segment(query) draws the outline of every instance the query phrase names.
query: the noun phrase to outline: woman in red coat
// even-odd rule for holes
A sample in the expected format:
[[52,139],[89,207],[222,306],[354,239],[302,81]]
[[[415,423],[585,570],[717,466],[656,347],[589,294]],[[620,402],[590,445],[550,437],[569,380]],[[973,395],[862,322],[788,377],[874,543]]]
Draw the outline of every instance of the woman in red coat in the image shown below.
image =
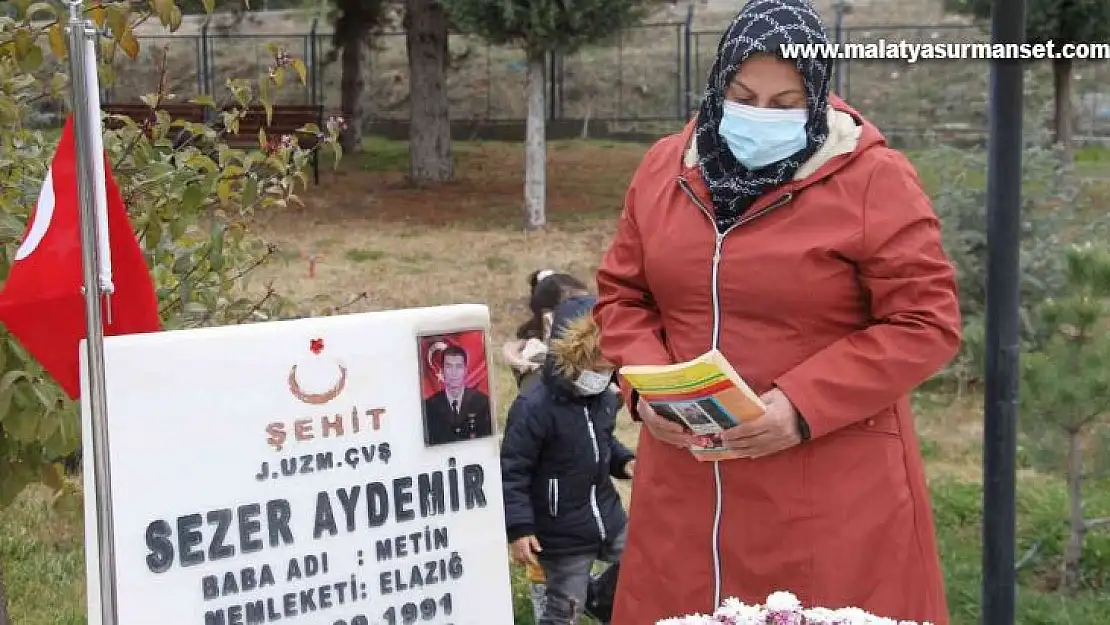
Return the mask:
[[728,596],[759,604],[774,590],[792,590],[806,606],[858,607],[881,616],[946,625],[948,617],[930,502],[908,395],[955,356],[961,340],[954,272],[941,247],[940,226],[911,164],[863,116],[829,93],[829,58],[782,59],[780,44],[828,42],[818,16],[806,0],[754,0],[745,6],[724,35],[699,114],[682,133],[663,139],[650,149],[632,180],[616,234],[598,272],[599,301],[595,311],[604,357],[618,365],[668,364],[691,359],[717,347],[769,406],[764,417],[726,432],[725,441],[747,457],[717,462],[697,462],[686,449],[692,439],[629,392],[627,402],[643,425],[630,509],[631,521],[612,624],[649,625],[662,618],[712,610]]

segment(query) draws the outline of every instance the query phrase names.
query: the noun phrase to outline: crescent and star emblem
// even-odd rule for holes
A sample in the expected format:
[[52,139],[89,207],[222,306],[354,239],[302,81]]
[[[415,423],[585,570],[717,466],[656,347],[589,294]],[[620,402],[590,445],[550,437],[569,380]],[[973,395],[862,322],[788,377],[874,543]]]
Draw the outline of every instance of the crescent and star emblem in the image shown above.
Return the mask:
[[[287,380],[290,392],[301,402],[313,405],[318,405],[327,403],[339,396],[344,390],[347,379],[347,367],[337,363],[338,377],[334,384],[327,390],[319,393],[309,393],[302,388],[297,378],[297,364],[291,367]],[[318,338],[310,340],[310,351],[317,356],[323,351],[323,340]]]
[[56,204],[52,173],[52,168],[47,173],[42,185],[36,205],[32,222],[25,238],[15,254],[14,261],[20,261],[28,257],[35,251],[46,235],[51,223]]
[[437,380],[442,384],[444,381],[441,368],[435,361],[435,356],[440,352],[446,350],[448,346],[446,342],[439,340],[432,343],[429,347],[426,353],[426,358],[429,369],[433,372]]

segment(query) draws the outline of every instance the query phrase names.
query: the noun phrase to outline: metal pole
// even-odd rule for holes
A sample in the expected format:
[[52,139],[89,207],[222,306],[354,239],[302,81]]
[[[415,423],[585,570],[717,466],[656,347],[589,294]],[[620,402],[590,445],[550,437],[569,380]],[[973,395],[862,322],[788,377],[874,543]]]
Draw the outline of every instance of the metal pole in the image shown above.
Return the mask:
[[692,26],[694,11],[694,4],[688,6],[687,14],[684,26],[683,48],[684,70],[683,68],[684,84],[684,120],[689,120],[692,112],[692,69],[691,64],[692,60],[691,53]]
[[70,77],[73,105],[77,179],[79,191],[81,241],[87,338],[86,347],[88,374],[88,398],[91,413],[99,556],[99,584],[101,596],[101,625],[115,625],[117,621],[117,604],[109,452],[106,417],[107,405],[104,364],[101,288],[98,275],[99,263],[95,182],[94,141],[90,135],[100,125],[91,116],[100,113],[87,107],[88,53],[86,42],[96,34],[92,24],[81,17],[81,2],[69,2],[70,16],[68,25]]
[[316,24],[320,24],[320,18],[312,18],[312,28],[309,29],[309,50],[306,55],[309,60],[309,82],[311,86],[310,90],[313,94],[309,102],[314,106],[320,103],[317,99],[319,99],[320,69],[316,62]]
[[683,104],[683,89],[684,85],[683,81],[682,34],[682,24],[675,24],[676,62],[676,78],[675,82],[676,96],[676,118],[682,118],[685,111]]
[[546,89],[548,101],[548,108],[547,115],[549,120],[554,120],[556,116],[556,100],[555,75],[556,54],[554,50],[548,50],[547,54],[548,60],[547,66]]
[[[1016,466],[1020,333],[1019,308],[1020,303],[1019,278],[1022,161],[1023,69],[1021,61],[997,59],[991,65],[987,214],[988,265],[987,269],[984,445],[982,623],[986,625],[1011,625],[1015,622]],[[1012,0],[1004,6],[996,4],[992,16],[992,43],[1024,43],[1026,0]]]
[[[834,41],[838,49],[842,43],[843,21],[843,4],[838,2],[835,6],[835,22]],[[838,96],[843,97],[842,84],[842,61],[839,57],[834,60],[834,91]]]
[[[852,0],[836,0],[833,6],[835,13],[834,42],[839,49],[844,42],[844,31],[843,24],[844,16],[853,13],[853,7]],[[833,78],[834,82],[833,89],[837,96],[844,97],[843,86],[843,73],[847,64],[839,57],[834,60]]]

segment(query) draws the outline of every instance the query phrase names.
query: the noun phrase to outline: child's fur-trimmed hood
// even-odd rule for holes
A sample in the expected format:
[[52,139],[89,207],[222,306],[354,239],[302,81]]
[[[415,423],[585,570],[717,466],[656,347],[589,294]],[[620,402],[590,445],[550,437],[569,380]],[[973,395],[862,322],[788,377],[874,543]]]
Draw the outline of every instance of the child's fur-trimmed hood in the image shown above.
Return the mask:
[[556,370],[561,376],[572,380],[576,378],[585,370],[592,368],[601,356],[599,341],[599,329],[592,315],[586,314],[569,321],[558,338],[553,337],[548,351],[552,356]]
[[572,383],[583,371],[594,367],[601,355],[598,338],[599,329],[590,314],[597,299],[592,296],[577,296],[569,299],[558,305],[554,312],[549,349],[544,369],[545,382],[553,389],[565,395],[576,396]]

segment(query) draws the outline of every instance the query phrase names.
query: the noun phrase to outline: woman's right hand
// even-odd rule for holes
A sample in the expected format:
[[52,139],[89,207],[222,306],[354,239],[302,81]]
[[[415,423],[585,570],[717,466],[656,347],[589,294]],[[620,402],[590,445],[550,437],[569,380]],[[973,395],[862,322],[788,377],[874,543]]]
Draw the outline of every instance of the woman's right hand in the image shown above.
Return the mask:
[[696,436],[684,426],[667,419],[658,415],[644,399],[639,398],[637,404],[637,413],[643,423],[654,437],[663,442],[685,449],[696,445]]

